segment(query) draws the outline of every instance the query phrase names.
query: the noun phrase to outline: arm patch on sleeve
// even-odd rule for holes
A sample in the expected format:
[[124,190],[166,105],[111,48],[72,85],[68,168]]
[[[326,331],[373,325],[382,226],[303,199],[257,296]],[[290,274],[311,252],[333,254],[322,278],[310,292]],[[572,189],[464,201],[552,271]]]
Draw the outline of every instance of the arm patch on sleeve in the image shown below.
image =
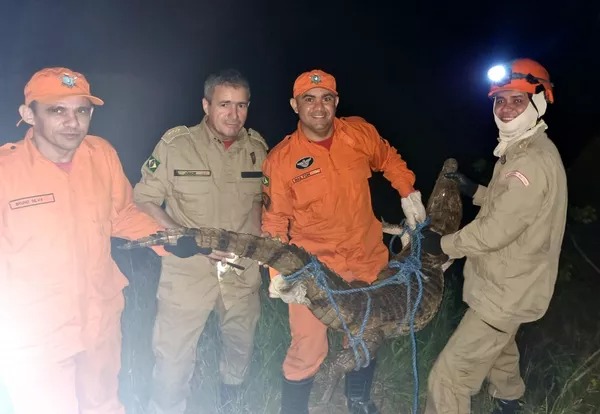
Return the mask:
[[160,164],[160,161],[152,155],[146,160],[147,161],[143,164],[153,173],[154,173]]
[[509,172],[505,174],[505,178],[515,177],[520,180],[522,184],[526,187],[529,186],[530,183],[528,179],[525,175],[518,171],[514,170],[515,171],[509,171]]

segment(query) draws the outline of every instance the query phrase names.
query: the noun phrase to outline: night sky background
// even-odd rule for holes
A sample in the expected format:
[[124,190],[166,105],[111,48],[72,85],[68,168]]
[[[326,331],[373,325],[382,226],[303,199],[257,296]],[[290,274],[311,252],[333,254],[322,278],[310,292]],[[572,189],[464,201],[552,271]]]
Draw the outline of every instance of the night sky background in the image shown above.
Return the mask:
[[[435,1],[422,2],[334,1],[112,1],[3,1],[0,10],[0,143],[18,140],[25,134],[26,126],[15,128],[25,83],[36,70],[46,66],[65,66],[85,74],[92,85],[92,92],[107,102],[95,112],[90,132],[107,138],[117,149],[132,185],[140,178],[140,168],[164,131],[179,124],[194,125],[202,119],[203,82],[209,73],[228,67],[238,68],[249,78],[253,94],[247,126],[260,131],[272,147],[295,128],[297,120],[288,103],[293,82],[299,73],[318,67],[336,76],[340,95],[339,116],[359,115],[371,122],[399,151],[417,175],[417,185],[427,196],[444,159],[453,156],[467,173],[475,160],[483,158],[491,160],[497,132],[493,119],[491,102],[487,97],[486,71],[491,65],[516,57],[529,57],[540,61],[549,71],[555,86],[556,103],[549,108],[546,118],[551,138],[556,142],[568,166],[594,137],[600,136],[600,105],[598,98],[600,80],[600,1],[447,2]],[[399,210],[399,203],[390,203],[390,197],[398,197],[387,183],[381,184],[375,176],[373,183],[376,212],[390,215]]]

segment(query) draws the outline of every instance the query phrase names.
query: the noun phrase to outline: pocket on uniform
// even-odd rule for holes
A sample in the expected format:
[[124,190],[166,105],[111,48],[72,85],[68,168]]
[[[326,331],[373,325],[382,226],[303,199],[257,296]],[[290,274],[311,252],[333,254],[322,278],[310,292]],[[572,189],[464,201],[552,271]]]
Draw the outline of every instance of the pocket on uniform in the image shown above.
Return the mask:
[[259,201],[261,200],[261,194],[262,190],[261,185],[261,179],[243,179],[239,186],[239,191],[242,203],[246,203],[247,202],[251,204],[254,200]]
[[292,193],[293,193],[296,222],[300,227],[309,227],[317,225],[326,221],[332,217],[335,205],[331,200],[328,179],[321,173],[315,176],[305,179],[292,185]]
[[204,219],[212,215],[212,205],[213,201],[210,191],[210,183],[208,177],[180,177],[175,181],[175,185],[173,191],[174,198],[180,210],[184,212],[184,214],[192,219]]
[[[327,191],[327,181],[324,175],[317,169],[319,172],[313,174],[313,176],[306,176],[302,175],[293,179],[291,188],[295,201],[295,203],[298,207],[303,208],[315,203],[322,204],[322,201]],[[309,172],[303,174],[311,174]]]

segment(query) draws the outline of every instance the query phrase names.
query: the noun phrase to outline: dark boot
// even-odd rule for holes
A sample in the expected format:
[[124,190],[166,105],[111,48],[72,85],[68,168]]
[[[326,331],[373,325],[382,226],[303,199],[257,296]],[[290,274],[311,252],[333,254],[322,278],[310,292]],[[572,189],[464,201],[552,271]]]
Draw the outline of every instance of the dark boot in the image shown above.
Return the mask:
[[309,414],[308,405],[310,394],[314,379],[314,377],[310,377],[310,378],[298,381],[291,381],[283,377],[281,401],[281,409],[280,414]]
[[225,384],[221,383],[220,387],[219,406],[220,412],[223,413],[234,412],[233,408],[237,406],[241,393],[241,385]]
[[345,377],[345,393],[350,414],[379,414],[379,411],[372,401],[370,396],[372,383],[375,370],[376,361],[373,359],[368,366],[357,371],[354,370],[347,373]]
[[519,400],[512,400],[496,399],[494,398],[495,403],[496,407],[491,414],[514,414],[518,413],[521,406]]

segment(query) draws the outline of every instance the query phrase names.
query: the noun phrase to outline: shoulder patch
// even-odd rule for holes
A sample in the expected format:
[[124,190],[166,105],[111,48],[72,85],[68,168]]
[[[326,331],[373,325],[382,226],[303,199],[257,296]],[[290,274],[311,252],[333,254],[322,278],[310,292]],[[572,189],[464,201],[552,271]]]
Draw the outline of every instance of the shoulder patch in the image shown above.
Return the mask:
[[169,143],[179,136],[191,134],[187,126],[179,126],[172,128],[165,132],[161,138],[161,140],[167,143]]
[[160,164],[160,161],[152,155],[145,161],[144,166],[153,173],[154,173]]
[[510,171],[505,174],[505,178],[507,178],[514,177],[520,180],[522,184],[526,187],[529,186],[530,183],[527,177],[519,171],[513,170],[514,171]]
[[256,131],[251,128],[248,129],[248,134],[249,138],[259,142],[264,148],[266,150],[268,150],[268,145],[262,136]]

